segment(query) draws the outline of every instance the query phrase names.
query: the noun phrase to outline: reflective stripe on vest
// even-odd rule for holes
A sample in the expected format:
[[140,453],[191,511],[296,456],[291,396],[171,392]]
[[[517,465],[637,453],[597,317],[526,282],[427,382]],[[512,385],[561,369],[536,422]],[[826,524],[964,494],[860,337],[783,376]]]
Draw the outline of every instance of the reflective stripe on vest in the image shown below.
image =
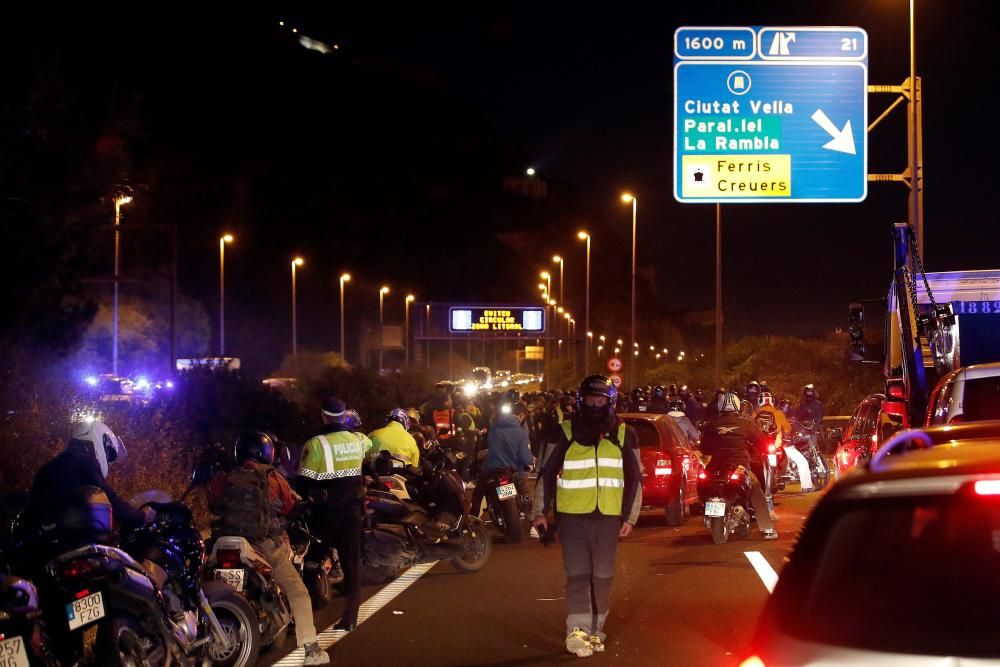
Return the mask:
[[346,431],[341,431],[311,438],[303,447],[298,474],[304,477],[317,480],[325,480],[360,476],[362,472],[361,467],[362,461],[372,446],[371,441],[364,435]]
[[[562,427],[570,444],[557,480],[556,501],[556,511],[569,514],[589,514],[596,510],[607,516],[621,516],[624,497],[624,469],[623,448],[604,436],[596,446],[588,446],[577,443],[573,437],[571,421],[562,421]],[[624,444],[625,428],[624,422],[618,428],[618,441]]]

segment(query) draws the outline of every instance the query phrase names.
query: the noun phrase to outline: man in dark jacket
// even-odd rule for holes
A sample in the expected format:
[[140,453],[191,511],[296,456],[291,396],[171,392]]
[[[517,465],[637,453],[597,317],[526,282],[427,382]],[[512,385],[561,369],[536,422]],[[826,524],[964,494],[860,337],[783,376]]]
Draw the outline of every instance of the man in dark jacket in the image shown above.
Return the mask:
[[485,479],[494,471],[506,469],[514,470],[514,481],[519,495],[525,498],[529,497],[525,474],[533,462],[528,433],[523,426],[528,416],[527,406],[519,401],[512,405],[510,414],[500,412],[487,433],[488,448],[485,452],[486,460],[481,466],[480,480],[476,487],[472,503],[474,513],[480,506],[485,490]]
[[816,388],[813,384],[809,384],[804,387],[802,398],[794,413],[796,419],[800,421],[808,421],[821,422],[824,415],[824,408],[822,403],[818,400]]
[[769,439],[753,422],[740,416],[741,401],[735,393],[727,392],[718,401],[717,410],[719,416],[705,426],[702,437],[701,452],[712,457],[708,467],[714,470],[726,465],[741,465],[745,467],[753,480],[751,499],[755,512],[758,525],[765,539],[777,539],[777,533],[774,528],[761,485],[756,475],[752,472],[754,465],[749,448],[754,447],[758,452],[760,447],[766,445]]
[[577,405],[579,414],[562,423],[563,434],[539,477],[533,512],[533,527],[541,531],[549,531],[548,512],[553,509],[558,520],[566,580],[566,650],[579,657],[585,657],[604,650],[606,638],[603,627],[608,614],[618,541],[629,535],[637,521],[642,500],[641,473],[637,435],[615,413],[617,390],[606,376],[589,376],[581,385]]

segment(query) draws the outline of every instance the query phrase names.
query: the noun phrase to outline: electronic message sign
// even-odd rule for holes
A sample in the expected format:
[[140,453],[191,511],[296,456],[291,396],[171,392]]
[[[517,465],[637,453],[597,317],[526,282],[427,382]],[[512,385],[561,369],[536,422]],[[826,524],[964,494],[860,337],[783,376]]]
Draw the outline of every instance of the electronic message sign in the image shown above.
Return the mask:
[[537,334],[545,331],[545,307],[507,306],[454,306],[449,308],[449,332],[454,333],[495,333],[499,334],[510,333],[524,333]]

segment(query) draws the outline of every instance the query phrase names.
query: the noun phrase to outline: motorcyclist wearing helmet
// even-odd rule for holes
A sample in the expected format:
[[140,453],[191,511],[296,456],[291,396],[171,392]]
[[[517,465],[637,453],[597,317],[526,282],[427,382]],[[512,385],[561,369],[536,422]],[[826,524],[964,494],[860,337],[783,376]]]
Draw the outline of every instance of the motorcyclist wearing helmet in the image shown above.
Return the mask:
[[679,386],[675,383],[671,383],[667,390],[667,399],[673,399],[677,397],[679,393]]
[[[530,495],[525,474],[530,470],[533,460],[527,431],[522,427],[530,415],[525,403],[518,401],[511,406],[511,412],[498,414],[487,434],[488,447],[486,451],[486,458],[480,469],[480,480],[476,487],[472,502],[472,513],[478,514],[485,493],[487,476],[495,472],[510,468],[514,473],[514,482],[520,497],[528,504]],[[513,529],[520,530],[520,524]]]
[[800,421],[808,421],[821,422],[824,415],[824,409],[823,404],[817,399],[817,390],[813,384],[807,384],[803,389],[802,399],[797,407],[795,411],[795,418]]
[[363,423],[358,411],[351,409],[346,409],[344,417],[344,424],[347,429],[352,432],[361,432],[363,428]]
[[776,539],[777,536],[760,482],[753,472],[754,464],[751,454],[751,447],[755,455],[769,441],[768,437],[751,421],[740,416],[740,400],[734,392],[725,392],[716,405],[718,417],[705,426],[701,447],[702,453],[711,456],[709,468],[715,469],[730,465],[743,465],[752,479],[751,501],[754,508],[758,526],[765,539]]
[[784,414],[786,418],[791,418],[794,414],[794,409],[791,402],[788,398],[781,398],[778,402],[777,406],[779,411]]
[[547,532],[549,528],[548,510],[553,509],[557,518],[566,576],[566,649],[581,658],[603,650],[606,637],[602,629],[608,614],[618,541],[630,534],[637,520],[642,502],[641,467],[636,432],[616,415],[615,406],[618,392],[607,376],[593,375],[581,382],[577,414],[562,423],[563,434],[538,478],[533,514],[533,528]]
[[700,406],[695,400],[690,390],[687,385],[681,385],[678,391],[678,399],[684,403],[685,407],[684,412],[693,423],[697,422],[699,417],[699,410]]
[[651,398],[648,405],[648,412],[656,414],[665,414],[669,412],[668,402],[666,395],[666,388],[662,385],[656,385],[653,389]]
[[377,456],[380,451],[387,451],[392,456],[402,460],[404,465],[419,466],[420,450],[413,436],[409,433],[410,423],[409,417],[403,409],[398,407],[391,410],[386,417],[385,426],[371,432],[368,436],[371,440],[373,445],[371,452],[372,457]]
[[641,387],[635,387],[631,393],[631,409],[637,412],[647,412],[648,408],[647,396],[645,390]]
[[741,416],[748,419],[752,417],[758,406],[758,401],[761,391],[760,383],[755,380],[751,380],[745,387],[743,399],[741,403]]
[[718,407],[720,404],[720,400],[725,396],[727,392],[725,387],[721,387],[716,390],[713,398],[707,405],[705,413],[705,420],[711,422],[719,417]]
[[667,415],[671,417],[692,444],[697,443],[701,437],[699,432],[687,415],[685,410],[686,408],[684,401],[678,398],[669,402]]
[[126,457],[127,452],[122,442],[107,425],[95,418],[73,424],[66,449],[44,465],[35,476],[30,493],[33,516],[46,523],[71,502],[70,497],[81,486],[97,487],[106,494],[111,504],[114,518],[124,526],[137,526],[152,520],[155,514],[151,509],[136,508],[116,494],[107,480],[111,464]]
[[[272,569],[272,577],[286,594],[294,618],[297,644],[305,653],[305,665],[329,664],[329,655],[319,647],[317,639],[310,596],[292,560],[292,554],[287,531],[287,517],[301,499],[293,492],[285,478],[273,466],[275,453],[278,443],[272,434],[260,431],[241,433],[235,444],[236,469],[228,473],[219,472],[209,486],[209,507],[220,517],[213,525],[214,535],[240,535],[250,540],[259,548]],[[266,503],[270,511],[264,517],[254,508]]]
[[773,420],[779,431],[783,434],[785,440],[791,431],[791,425],[785,415],[778,408],[775,404],[773,396],[770,392],[763,392],[762,390],[757,402],[757,408],[753,414],[753,418],[755,422],[760,414],[767,413],[773,416]]

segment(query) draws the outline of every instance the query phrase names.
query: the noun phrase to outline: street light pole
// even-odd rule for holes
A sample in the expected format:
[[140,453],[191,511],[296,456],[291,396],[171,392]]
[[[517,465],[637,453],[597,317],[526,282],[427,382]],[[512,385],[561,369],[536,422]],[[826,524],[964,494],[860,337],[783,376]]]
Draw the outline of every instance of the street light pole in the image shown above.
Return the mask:
[[[584,231],[580,231],[577,236],[586,242],[585,297],[585,319],[584,328],[588,336],[593,336],[590,332],[590,267],[591,245],[591,235]],[[588,342],[588,349],[585,355],[584,374],[589,376],[589,340]]]
[[296,257],[291,262],[291,276],[292,298],[292,352],[293,360],[297,360],[297,317],[296,294],[296,271],[297,267],[302,266],[305,261],[300,257]]
[[559,299],[561,303],[564,299],[564,259],[559,255],[553,255],[553,262],[560,264],[560,280]]
[[340,276],[340,351],[343,363],[346,363],[345,338],[345,283],[351,280],[350,274],[345,273]]
[[910,177],[909,217],[917,237],[919,256],[922,263],[924,259],[924,236],[922,170],[922,155],[920,119],[918,117],[918,92],[916,70],[915,17],[915,0],[909,0],[909,48],[910,62],[908,120],[908,150]]
[[118,355],[119,321],[118,307],[119,301],[120,263],[120,212],[121,206],[130,203],[133,199],[129,196],[120,196],[115,199],[115,230],[114,253],[114,274],[113,297],[113,346],[112,357],[113,373],[117,378],[118,370]]
[[415,300],[415,296],[412,294],[408,294],[404,301],[404,308],[405,312],[404,317],[404,331],[405,341],[404,345],[405,351],[405,366],[408,370],[410,363],[410,304]]
[[632,246],[631,269],[631,341],[633,349],[636,341],[636,313],[637,295],[636,291],[637,273],[637,197],[628,193],[624,193],[621,198],[624,203],[631,203],[632,211]]
[[383,334],[382,329],[384,322],[384,297],[390,291],[388,286],[382,286],[379,290],[379,315],[378,366],[379,375],[381,374],[383,369]]
[[220,260],[220,355],[220,359],[225,356],[225,342],[224,303],[224,266],[225,244],[233,242],[234,238],[231,234],[226,234],[219,238]]

